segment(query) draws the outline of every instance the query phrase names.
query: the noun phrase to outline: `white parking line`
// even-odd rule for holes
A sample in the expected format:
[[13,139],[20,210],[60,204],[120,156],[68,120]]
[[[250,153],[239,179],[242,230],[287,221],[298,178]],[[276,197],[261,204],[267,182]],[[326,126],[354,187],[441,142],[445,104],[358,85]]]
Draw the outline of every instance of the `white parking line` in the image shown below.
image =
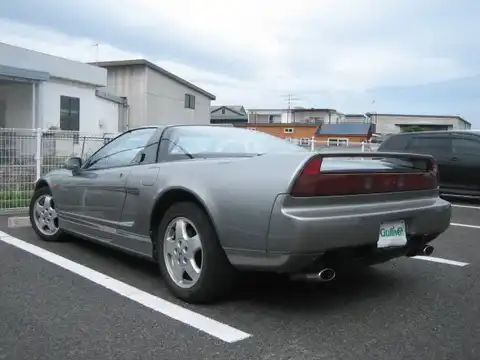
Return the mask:
[[461,267],[469,265],[469,263],[462,262],[451,260],[440,258],[428,256],[415,256],[411,258],[433,262],[441,263],[450,265],[459,266]]
[[252,335],[187,309],[129,285],[99,272],[65,258],[0,231],[0,240],[34,255],[74,273],[99,285],[151,309],[204,332],[225,342],[232,343],[251,337]]
[[465,205],[455,204],[451,204],[452,207],[465,208],[471,209],[475,209],[480,210],[480,207],[479,206]]
[[478,225],[473,225],[457,223],[450,223],[451,226],[465,227],[468,228],[480,229],[480,226]]

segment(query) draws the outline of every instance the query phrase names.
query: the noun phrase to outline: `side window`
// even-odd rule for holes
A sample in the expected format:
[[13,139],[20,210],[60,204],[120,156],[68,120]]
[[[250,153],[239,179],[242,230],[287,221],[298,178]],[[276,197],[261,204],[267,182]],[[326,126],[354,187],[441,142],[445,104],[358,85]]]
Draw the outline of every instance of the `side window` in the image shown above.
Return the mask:
[[480,153],[480,144],[479,140],[471,139],[470,138],[454,137],[452,140],[452,146],[454,155],[466,156],[464,155],[473,156],[478,156]]
[[91,157],[89,159],[83,168],[88,170],[111,168],[139,164],[142,160],[142,154],[150,139],[155,133],[157,129],[155,128],[144,128],[130,131],[111,141],[102,148]]
[[411,138],[408,144],[407,149],[408,152],[427,154],[431,155],[435,157],[440,156],[450,156],[452,147],[452,142],[451,137],[447,135],[443,136],[419,135]]

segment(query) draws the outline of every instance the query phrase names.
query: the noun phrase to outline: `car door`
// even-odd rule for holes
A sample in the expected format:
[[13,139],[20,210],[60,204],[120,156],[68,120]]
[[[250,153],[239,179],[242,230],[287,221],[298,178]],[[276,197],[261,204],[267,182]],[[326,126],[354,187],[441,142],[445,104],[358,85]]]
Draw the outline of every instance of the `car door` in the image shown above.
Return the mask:
[[80,170],[74,174],[70,180],[70,186],[75,188],[74,194],[78,194],[74,200],[78,203],[77,210],[74,214],[77,223],[71,224],[72,230],[102,241],[113,241],[120,221],[126,195],[126,189],[125,185],[128,177],[135,167],[143,161],[142,151],[158,128],[152,127],[131,130],[114,139],[92,155]]
[[480,137],[468,134],[452,134],[452,156],[450,159],[450,167],[455,175],[454,180],[455,189],[473,191],[480,191]]
[[450,134],[446,133],[431,134],[433,133],[423,134],[419,133],[412,136],[407,145],[406,151],[412,153],[427,154],[433,156],[437,163],[439,174],[440,188],[452,188],[454,180],[454,175],[450,166],[450,160],[452,156],[452,142]]
[[122,209],[121,217],[117,227],[117,231],[113,241],[114,245],[121,247],[145,256],[151,256],[152,252],[152,244],[150,236],[150,211],[156,198],[157,193],[155,185],[160,173],[160,164],[157,164],[157,159],[159,143],[163,130],[160,127],[153,136],[149,139],[148,143],[143,149],[140,156],[142,161],[132,168],[126,180],[126,194],[124,203]]

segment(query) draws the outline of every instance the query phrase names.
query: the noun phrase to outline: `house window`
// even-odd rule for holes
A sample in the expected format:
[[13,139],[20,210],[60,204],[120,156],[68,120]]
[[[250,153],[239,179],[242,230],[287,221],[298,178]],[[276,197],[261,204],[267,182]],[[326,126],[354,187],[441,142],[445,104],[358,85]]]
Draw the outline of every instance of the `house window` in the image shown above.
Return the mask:
[[301,138],[300,140],[300,144],[303,145],[309,145],[311,140],[310,138]]
[[349,142],[348,138],[328,138],[327,143],[329,147],[332,146],[337,146],[348,147],[348,142]]
[[248,127],[247,129],[249,130],[256,131],[256,128],[254,127]]
[[188,109],[195,109],[195,96],[190,94],[185,94],[185,102],[184,107]]
[[[75,97],[61,96],[60,99],[60,130],[68,131],[72,131],[79,132],[79,121],[80,103],[80,99]],[[78,133],[73,134],[74,143],[78,145],[79,138]]]
[[292,128],[285,128],[284,131],[284,133],[289,134],[293,133],[294,131],[294,129]]
[[222,109],[221,113],[224,114],[225,114],[225,109]]

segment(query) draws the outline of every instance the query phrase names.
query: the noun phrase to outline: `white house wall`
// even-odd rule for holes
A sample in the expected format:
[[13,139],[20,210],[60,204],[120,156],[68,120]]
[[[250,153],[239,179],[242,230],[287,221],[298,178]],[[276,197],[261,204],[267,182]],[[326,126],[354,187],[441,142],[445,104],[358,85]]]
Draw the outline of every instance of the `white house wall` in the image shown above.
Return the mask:
[[112,67],[108,68],[108,84],[105,90],[110,94],[122,97],[127,97],[129,108],[129,124],[121,124],[121,131],[126,130],[127,125],[131,128],[147,125],[146,106],[146,95],[147,91],[146,78],[147,75],[145,66],[128,66]]
[[[145,125],[166,124],[210,124],[210,112],[211,100],[204,95],[189,88],[147,67],[147,95],[146,99],[147,105],[147,117]],[[195,96],[195,109],[188,109],[184,107],[186,93],[190,94]]]
[[0,42],[0,64],[7,66],[31,70],[47,72],[53,77],[73,80],[99,86],[106,86],[107,80],[107,71],[106,69],[67,59],[50,55],[3,43]]
[[95,87],[56,79],[50,81],[42,84],[41,109],[42,109],[41,120],[42,127],[47,129],[53,126],[59,127],[60,123],[60,96],[78,97],[80,100],[80,132],[93,134],[118,132],[119,107],[117,104],[95,96]]

